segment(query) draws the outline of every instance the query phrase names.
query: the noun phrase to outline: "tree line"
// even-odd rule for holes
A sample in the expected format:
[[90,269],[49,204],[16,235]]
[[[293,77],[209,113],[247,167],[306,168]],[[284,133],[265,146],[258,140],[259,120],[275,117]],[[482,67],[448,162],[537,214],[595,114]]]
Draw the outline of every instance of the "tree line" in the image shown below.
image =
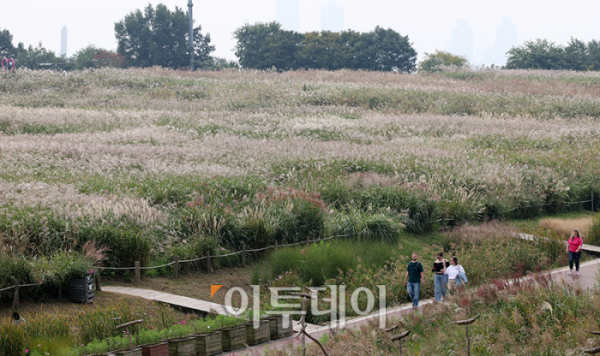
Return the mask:
[[[108,66],[115,67],[135,66],[140,67],[160,66],[172,68],[184,68],[189,65],[190,51],[194,52],[195,68],[214,69],[236,67],[236,63],[212,56],[215,48],[211,43],[210,34],[202,34],[200,25],[193,29],[193,49],[189,46],[187,14],[177,6],[173,12],[161,3],[155,7],[150,4],[146,8],[129,13],[122,20],[115,23],[115,36],[118,42],[117,52],[111,51],[91,45],[80,50],[69,59],[46,49],[40,44],[36,47],[25,47],[21,42],[15,48],[12,44],[12,35],[6,30],[0,31],[0,56],[15,58],[18,66],[36,69],[43,63],[52,63],[54,67],[67,70]],[[417,54],[407,36],[402,36],[393,30],[379,27],[367,34],[353,31],[333,32],[310,32],[305,34],[282,30],[280,23],[247,24],[235,31],[234,36],[237,40],[236,53],[243,68],[288,70],[293,69],[308,68],[335,70],[341,68],[409,72],[414,71]]]
[[[373,31],[362,33],[350,30],[337,33],[328,31],[301,33],[284,30],[278,22],[246,24],[233,32],[236,42],[235,51],[239,63],[212,56],[215,48],[211,43],[210,34],[203,34],[200,26],[193,28],[194,38],[193,47],[189,47],[187,16],[183,10],[177,7],[172,11],[162,4],[130,12],[120,21],[116,22],[114,28],[118,45],[117,52],[90,45],[80,50],[71,57],[67,58],[45,48],[40,43],[37,47],[12,44],[13,37],[8,30],[0,30],[0,56],[15,58],[18,67],[37,69],[44,68],[48,65],[65,70],[104,67],[139,67],[160,66],[177,69],[189,66],[190,51],[194,52],[195,68],[216,69],[238,67],[253,69],[274,69],[278,70],[313,69],[337,70],[341,69],[410,72],[417,69],[416,63],[417,53],[408,38],[391,29],[376,27]],[[506,69],[600,70],[600,41],[594,40],[584,42],[573,38],[565,47],[546,40],[527,41],[523,45],[511,48],[507,53]],[[468,65],[466,58],[441,51],[427,55],[419,65],[420,71],[436,71],[448,66],[459,66]]]
[[324,69],[331,70],[344,69],[411,72],[415,69],[417,54],[407,36],[402,36],[394,30],[377,27],[372,32],[362,33],[353,31],[331,32],[327,31],[319,32],[310,32],[303,34],[292,31],[283,30],[278,22],[252,24],[247,24],[236,30],[233,37],[238,41],[234,51],[241,66],[246,68],[287,70],[303,68],[308,69]]
[[590,70],[600,70],[600,41],[596,40],[592,40],[586,43],[577,39],[572,38],[566,46],[558,45],[547,40],[539,39],[535,41],[527,41],[523,45],[509,49],[506,68],[511,69],[536,69],[585,71]]

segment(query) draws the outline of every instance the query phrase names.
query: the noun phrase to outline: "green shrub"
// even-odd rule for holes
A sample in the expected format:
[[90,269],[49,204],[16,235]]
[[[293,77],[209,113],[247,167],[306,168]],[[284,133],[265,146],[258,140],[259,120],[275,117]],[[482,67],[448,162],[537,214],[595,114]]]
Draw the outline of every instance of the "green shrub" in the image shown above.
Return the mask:
[[128,224],[124,222],[122,224],[106,225],[94,225],[87,227],[82,227],[78,232],[79,241],[82,245],[87,241],[94,241],[99,246],[105,246],[109,249],[107,263],[108,266],[117,267],[132,267],[135,261],[140,261],[140,266],[148,266],[150,261],[151,242],[150,231],[143,228],[132,223]]
[[[15,285],[17,281],[20,284],[27,284],[35,282],[33,269],[30,262],[23,256],[0,254],[0,289]],[[11,290],[0,292],[0,299],[5,302],[12,298],[15,290]]]
[[392,218],[382,213],[365,212],[353,209],[351,210],[338,212],[329,218],[327,224],[327,231],[329,235],[343,236],[349,239],[356,239],[370,241],[395,241],[402,232],[402,224],[396,221]]

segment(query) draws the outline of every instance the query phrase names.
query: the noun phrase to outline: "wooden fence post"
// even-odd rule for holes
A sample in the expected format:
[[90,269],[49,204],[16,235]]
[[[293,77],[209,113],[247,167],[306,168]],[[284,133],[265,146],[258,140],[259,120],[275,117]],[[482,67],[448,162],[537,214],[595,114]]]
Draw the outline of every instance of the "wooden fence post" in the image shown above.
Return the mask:
[[278,250],[278,241],[275,241],[275,250]]
[[246,244],[243,244],[242,255],[241,260],[242,268],[245,268],[246,266]]
[[308,236],[306,237],[307,247],[310,245],[310,237]]
[[210,251],[208,251],[206,252],[207,260],[207,271],[208,273],[212,273],[212,269],[211,258]]
[[95,283],[96,291],[102,291],[101,287],[100,278],[100,269],[98,269],[95,274],[94,279],[95,279]]
[[470,319],[458,321],[453,322],[459,325],[465,325],[466,329],[467,347],[467,356],[470,356],[470,351],[471,341],[469,336],[468,325],[472,323],[479,318],[480,314],[477,314],[476,316]]
[[19,282],[17,281],[16,280],[15,284],[14,301],[13,299],[12,313],[14,315],[15,311],[16,313],[19,307]]
[[134,266],[135,264],[135,283],[140,283],[141,279],[140,270],[140,263],[139,261],[135,261]]
[[177,279],[178,279],[179,275],[179,258],[178,256],[174,256],[175,261],[174,262],[174,278]]
[[592,189],[591,194],[591,209],[593,213],[594,211],[594,196],[593,192],[594,193]]

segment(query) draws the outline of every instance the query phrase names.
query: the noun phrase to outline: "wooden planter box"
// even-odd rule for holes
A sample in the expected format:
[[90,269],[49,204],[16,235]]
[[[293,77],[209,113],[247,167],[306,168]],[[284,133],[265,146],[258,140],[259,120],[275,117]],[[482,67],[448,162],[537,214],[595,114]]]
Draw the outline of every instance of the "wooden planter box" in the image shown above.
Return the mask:
[[196,340],[196,356],[208,356],[217,355],[223,352],[222,341],[222,332],[220,331],[204,334],[195,334]]
[[283,329],[283,317],[285,317],[281,315],[279,316],[271,317],[268,319],[270,324],[270,336],[272,340],[280,339],[292,336],[293,334],[292,324],[292,320],[290,315],[284,315],[289,320],[287,328]]
[[245,348],[246,338],[246,325],[242,325],[227,329],[222,329],[222,347],[223,351],[232,351]]
[[169,356],[169,350],[167,341],[159,344],[149,345],[142,346],[142,356]]
[[271,341],[270,332],[270,320],[261,320],[258,328],[255,330],[253,323],[246,324],[246,339],[248,345],[252,346],[265,343]]
[[[114,355],[117,356],[128,356],[132,355],[132,354],[131,350],[124,350],[115,352],[114,351]],[[140,348],[134,348],[133,352],[133,356],[143,356],[142,349]]]
[[168,340],[168,350],[170,356],[196,356],[196,341],[195,337],[185,337],[187,338],[176,339],[172,339]]
[[86,273],[82,279],[74,279],[70,281],[70,298],[71,302],[76,303],[90,303],[94,301],[95,293],[95,287],[94,274],[90,273]]

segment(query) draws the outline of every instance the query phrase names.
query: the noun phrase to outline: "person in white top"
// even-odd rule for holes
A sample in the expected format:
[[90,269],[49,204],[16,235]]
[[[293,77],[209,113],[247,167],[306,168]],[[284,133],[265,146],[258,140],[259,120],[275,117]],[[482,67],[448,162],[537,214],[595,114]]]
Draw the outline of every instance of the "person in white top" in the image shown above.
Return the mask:
[[453,256],[450,262],[451,265],[447,267],[445,273],[448,277],[448,287],[449,291],[454,291],[456,288],[456,279],[459,273],[465,273],[465,272],[462,266],[458,264],[457,256]]

